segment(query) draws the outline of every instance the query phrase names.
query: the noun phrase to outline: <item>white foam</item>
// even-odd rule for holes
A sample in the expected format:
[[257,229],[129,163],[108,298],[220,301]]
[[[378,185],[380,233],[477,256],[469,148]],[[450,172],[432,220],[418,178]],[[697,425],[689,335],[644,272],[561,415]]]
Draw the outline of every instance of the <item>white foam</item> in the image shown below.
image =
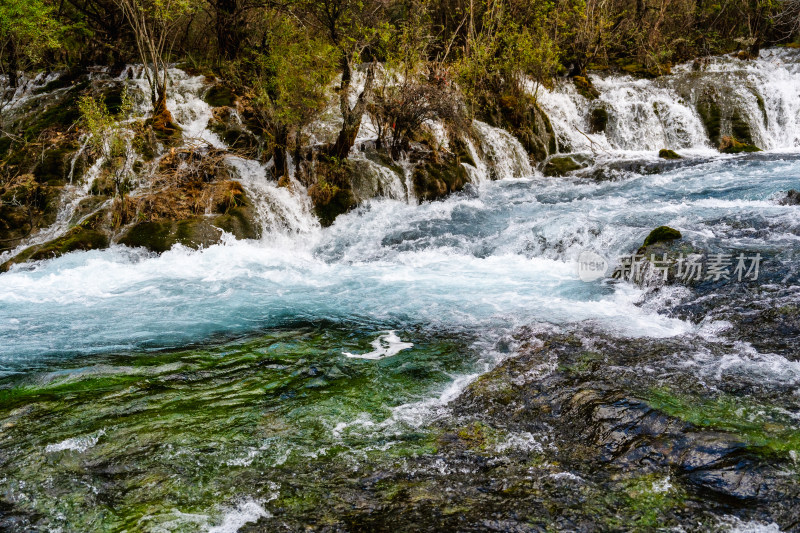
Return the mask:
[[262,500],[256,500],[251,498],[247,498],[236,504],[236,506],[226,512],[223,516],[220,524],[209,528],[207,533],[235,533],[246,524],[255,522],[262,518],[268,518],[272,516],[263,506],[266,503]]
[[373,351],[361,354],[355,354],[348,352],[342,352],[346,357],[373,360],[378,360],[394,356],[402,351],[413,347],[413,343],[403,341],[396,335],[395,331],[390,331],[385,334],[380,336],[371,343],[374,349]]
[[101,430],[93,434],[69,438],[57,443],[51,444],[46,446],[45,451],[47,453],[51,453],[63,451],[75,451],[81,453],[95,446],[101,436],[105,435],[105,430]]

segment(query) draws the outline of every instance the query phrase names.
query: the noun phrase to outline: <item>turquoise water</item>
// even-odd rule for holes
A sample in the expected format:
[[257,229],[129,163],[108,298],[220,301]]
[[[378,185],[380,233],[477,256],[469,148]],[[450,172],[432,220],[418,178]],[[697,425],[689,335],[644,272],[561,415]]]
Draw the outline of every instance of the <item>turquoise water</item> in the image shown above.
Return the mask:
[[[76,253],[38,264],[18,266],[0,278],[0,488],[24,523],[68,530],[193,530],[236,525],[269,513],[272,504],[310,510],[326,497],[318,473],[334,466],[337,472],[358,471],[367,463],[401,464],[405,457],[429,453],[436,447],[436,421],[448,416],[446,404],[468,381],[514,353],[513,331],[522,326],[542,324],[558,329],[590,326],[621,337],[701,335],[704,326],[661,313],[640,288],[608,281],[580,282],[574,260],[587,248],[611,258],[634,251],[653,227],[667,225],[680,229],[685,239],[702,249],[771,252],[763,283],[798,284],[799,208],[776,205],[780,192],[800,187],[800,161],[789,155],[754,159],[724,157],[656,175],[626,175],[613,182],[537,178],[491,183],[441,202],[412,206],[393,201],[374,201],[337,220],[335,226],[299,236],[252,242],[230,242],[198,251],[177,248],[158,257],[126,248]],[[388,358],[366,359],[346,356],[372,354],[391,333],[406,347]],[[769,364],[794,372],[796,363],[772,359]]]

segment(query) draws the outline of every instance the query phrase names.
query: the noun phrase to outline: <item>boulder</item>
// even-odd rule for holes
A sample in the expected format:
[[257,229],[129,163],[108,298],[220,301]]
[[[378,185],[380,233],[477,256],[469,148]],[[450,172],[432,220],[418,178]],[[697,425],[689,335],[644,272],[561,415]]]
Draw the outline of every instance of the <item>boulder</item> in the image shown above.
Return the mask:
[[35,261],[55,258],[70,252],[81,250],[85,251],[106,248],[109,244],[109,238],[107,234],[91,227],[76,226],[60,237],[40,245],[30,247],[0,266],[0,271],[7,271],[12,265],[29,261]]
[[682,159],[682,157],[673,150],[665,149],[661,149],[659,152],[659,157],[663,159],[674,160]]
[[586,164],[580,162],[573,156],[553,156],[548,159],[544,166],[543,171],[544,175],[550,177],[561,176],[565,176],[571,172],[585,168]]
[[755,152],[760,152],[761,149],[751,144],[744,143],[739,141],[735,138],[730,136],[723,136],[719,145],[719,151],[728,154],[733,154]]
[[787,192],[785,197],[781,199],[779,203],[782,205],[800,205],[800,191],[794,190],[796,189],[792,189]]
[[608,114],[607,110],[603,107],[597,107],[592,110],[590,117],[590,133],[601,133],[605,131],[607,126],[608,120]]
[[681,232],[667,226],[660,226],[651,231],[646,238],[642,246],[646,247],[661,242],[666,242],[682,238]]

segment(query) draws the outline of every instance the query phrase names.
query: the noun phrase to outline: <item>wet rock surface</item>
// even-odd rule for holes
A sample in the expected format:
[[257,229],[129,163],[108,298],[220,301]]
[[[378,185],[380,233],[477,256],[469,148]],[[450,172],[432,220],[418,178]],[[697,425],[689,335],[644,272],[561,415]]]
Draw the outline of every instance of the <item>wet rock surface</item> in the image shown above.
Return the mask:
[[[439,434],[432,453],[372,464],[349,474],[335,467],[316,478],[306,472],[281,487],[282,495],[273,509],[274,514],[243,530],[388,531],[540,531],[552,529],[576,531],[649,530],[659,527],[679,527],[687,531],[722,531],[728,529],[723,517],[774,522],[789,531],[798,524],[799,475],[795,461],[779,442],[797,430],[797,422],[779,415],[754,422],[747,415],[766,406],[745,401],[728,410],[726,392],[711,393],[701,381],[675,363],[674,354],[697,349],[698,339],[679,338],[661,341],[623,340],[586,330],[563,335],[533,328],[517,332],[518,352],[501,366],[475,380],[449,407],[452,417],[438,422]],[[325,500],[327,510],[308,521],[298,509],[309,509],[285,494],[293,494],[307,505]],[[702,346],[720,356],[724,350],[709,342]],[[775,396],[774,401],[786,408],[794,403]]]

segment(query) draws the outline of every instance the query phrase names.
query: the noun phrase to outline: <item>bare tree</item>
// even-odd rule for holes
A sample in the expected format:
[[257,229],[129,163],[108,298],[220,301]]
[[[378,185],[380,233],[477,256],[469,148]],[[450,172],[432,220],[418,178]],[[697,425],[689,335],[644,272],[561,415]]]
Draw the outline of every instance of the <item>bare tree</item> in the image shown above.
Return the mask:
[[153,108],[154,125],[162,128],[174,128],[172,117],[166,106],[166,93],[168,82],[168,60],[178,35],[177,30],[184,16],[193,9],[190,0],[116,0],[123,11],[134,33],[137,50],[144,69],[144,74],[149,83]]

